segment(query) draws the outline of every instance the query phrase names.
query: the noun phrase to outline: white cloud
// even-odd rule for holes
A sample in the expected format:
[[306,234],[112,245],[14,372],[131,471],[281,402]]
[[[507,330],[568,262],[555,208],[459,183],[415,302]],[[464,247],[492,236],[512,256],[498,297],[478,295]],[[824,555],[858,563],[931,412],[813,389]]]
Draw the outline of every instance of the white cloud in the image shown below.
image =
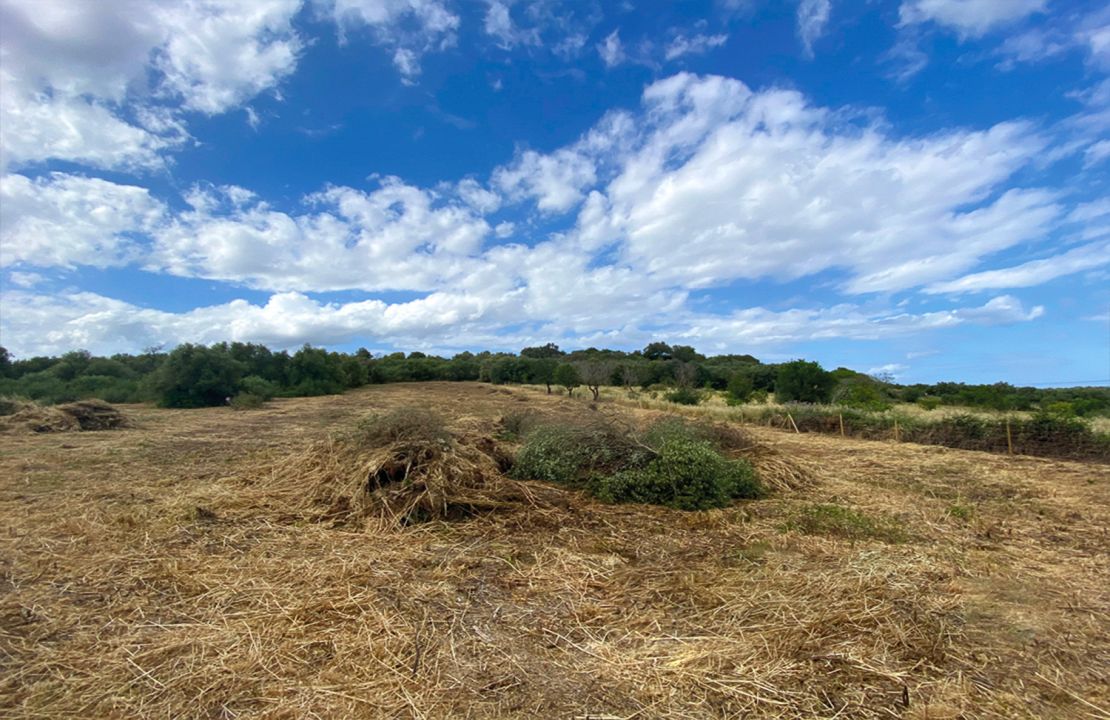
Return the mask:
[[1110,264],[1110,243],[1091,243],[1055,256],[1027,262],[1017,266],[979,272],[950,281],[933,284],[924,290],[930,293],[953,293],[1014,288],[1031,287],[1078,272]]
[[[662,335],[714,352],[743,352],[801,341],[831,339],[873,340],[971,324],[1021,323],[1042,316],[1043,307],[1026,311],[1016,299],[1003,295],[979,306],[916,315],[868,311],[850,304],[819,310],[796,309],[778,312],[753,307],[722,316],[684,312],[681,307],[682,296],[634,292],[635,279],[607,272],[594,276],[585,272],[574,279],[590,297],[568,304],[565,293],[549,303],[545,293],[559,290],[538,285],[526,292],[504,293],[497,299],[469,292],[439,292],[408,302],[391,304],[374,299],[339,304],[319,302],[297,292],[278,293],[259,306],[243,300],[176,313],[144,308],[92,293],[65,293],[47,296],[23,291],[5,292],[0,299],[6,311],[1,319],[6,346],[18,357],[62,353],[79,347],[103,355],[157,345],[171,346],[181,342],[251,341],[287,349],[308,343],[326,345],[379,338],[399,347],[464,349],[476,346],[513,349],[557,337],[568,348],[617,342],[630,347]],[[668,320],[662,327],[644,329],[645,304]],[[526,324],[531,328],[504,334],[503,326]]]
[[445,49],[455,44],[460,20],[441,0],[314,0],[317,7],[334,20],[339,29],[341,42],[345,42],[347,34],[366,28],[370,30],[378,44],[392,50],[394,63],[404,80],[411,84],[421,72],[421,58],[427,52]]
[[501,206],[501,197],[496,193],[484,187],[474,179],[468,177],[457,184],[456,189],[459,196],[465,203],[480,213],[485,214],[494,212]]
[[797,12],[798,33],[807,56],[813,57],[813,42],[822,35],[828,22],[831,10],[831,0],[799,0]]
[[871,376],[889,376],[896,379],[910,369],[907,365],[899,363],[890,363],[870,368],[865,373]]
[[485,32],[498,40],[498,45],[507,50],[519,45],[541,45],[538,29],[532,28],[527,30],[516,27],[511,17],[509,4],[496,0],[490,0],[484,22]]
[[6,70],[0,70],[0,172],[30,164],[55,159],[70,161],[101,169],[126,169],[157,168],[164,165],[163,152],[183,144],[188,136],[180,132],[159,133],[125,122],[104,105],[89,98],[31,92],[8,75]]
[[900,21],[902,25],[908,25],[932,22],[954,30],[963,38],[979,37],[998,27],[1015,22],[1032,14],[1045,11],[1048,0],[905,0],[900,7]]
[[602,42],[597,45],[598,52],[606,67],[613,67],[622,63],[627,58],[619,36],[619,30],[613,30]]
[[30,288],[43,282],[46,279],[40,274],[31,272],[15,271],[8,272],[8,281],[13,285],[23,288]]
[[710,50],[724,45],[730,37],[726,34],[717,34],[713,35],[697,34],[689,36],[683,34],[679,34],[667,44],[664,55],[666,60],[673,60],[688,54],[704,54]]
[[56,173],[33,180],[15,173],[0,177],[0,267],[20,263],[39,267],[88,265],[102,267],[124,264],[139,254],[132,234],[151,231],[161,220],[166,208],[144,188],[116,184],[99,179]]
[[983,131],[955,131],[922,138],[897,139],[885,136],[881,128],[841,129],[831,113],[808,105],[798,92],[778,90],[753,93],[739,81],[682,74],[654,83],[644,91],[644,113],[632,123],[640,134],[614,164],[619,170],[604,189],[606,212],[593,212],[580,221],[579,232],[621,238],[621,260],[648,275],[692,288],[761,277],[789,280],[833,269],[849,274],[843,288],[850,293],[899,291],[952,277],[976,265],[981,257],[1019,243],[1043,237],[1060,212],[1053,193],[1035,189],[1002,190],[1016,171],[1033,160],[1046,142],[1022,123],[1004,123]]
[[211,278],[272,290],[319,291],[349,289],[379,290],[386,289],[428,290],[458,282],[477,262],[474,258],[491,228],[468,207],[439,200],[433,193],[406,185],[394,178],[384,178],[380,188],[367,193],[347,187],[330,187],[308,198],[310,205],[323,211],[296,215],[277,211],[234,188],[195,191],[188,198],[194,208],[154,231],[155,248],[146,261],[148,268],[182,276]]
[[503,192],[513,199],[534,198],[541,210],[550,212],[567,210],[583,199],[583,190],[596,182],[596,171],[593,163],[588,157],[574,149],[563,149],[551,154],[541,154],[531,150],[519,153],[513,163],[495,170],[492,182]]
[[156,5],[154,17],[165,33],[165,43],[157,49],[155,65],[164,75],[163,85],[166,91],[183,99],[184,107],[211,115],[239,106],[263,91],[275,86],[295,68],[303,44],[291,27],[292,16],[300,9],[301,0],[253,0],[248,3],[237,0],[209,1],[203,4]]
[[1085,167],[1091,167],[1105,161],[1110,155],[1110,140],[1102,140],[1094,143],[1086,148],[1084,153],[1085,159]]
[[506,221],[500,223],[494,227],[494,234],[500,239],[504,239],[510,237],[513,233],[515,229],[515,224],[511,222]]
[[3,70],[0,74],[0,150],[5,168],[54,159],[68,160],[107,170],[161,167],[163,153],[189,139],[184,126],[167,108],[149,106],[156,98],[182,103],[185,108],[213,114],[240,104],[276,84],[294,68],[301,42],[289,26],[301,0],[272,0],[244,3],[234,0],[185,1],[126,0],[110,3],[3,0],[0,4],[0,23],[3,27]]

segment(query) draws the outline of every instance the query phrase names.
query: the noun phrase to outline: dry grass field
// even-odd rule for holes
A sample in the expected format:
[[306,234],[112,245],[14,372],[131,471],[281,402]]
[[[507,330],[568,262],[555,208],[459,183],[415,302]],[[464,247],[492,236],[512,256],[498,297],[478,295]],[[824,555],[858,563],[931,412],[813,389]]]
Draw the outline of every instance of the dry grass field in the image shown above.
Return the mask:
[[0,718],[1109,718],[1110,707],[1110,466],[752,429],[748,431],[812,479],[806,486],[721,510],[689,513],[648,506],[604,505],[572,490],[532,483],[496,511],[462,520],[408,525],[328,522],[296,512],[296,488],[271,493],[267,478],[287,477],[309,446],[372,412],[405,407],[435,408],[455,425],[496,437],[498,417],[523,407],[573,420],[596,413],[641,420],[658,411],[602,402],[599,407],[527,389],[470,384],[427,383],[368,387],[343,396],[274,401],[258,411],[126,409],[133,427],[116,431],[0,434]]

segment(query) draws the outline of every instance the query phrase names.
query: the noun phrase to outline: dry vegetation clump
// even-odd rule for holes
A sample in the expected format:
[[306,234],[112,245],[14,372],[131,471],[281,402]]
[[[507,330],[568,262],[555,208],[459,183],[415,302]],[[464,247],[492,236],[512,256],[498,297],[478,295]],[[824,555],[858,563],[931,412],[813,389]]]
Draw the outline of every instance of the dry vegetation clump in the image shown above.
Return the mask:
[[0,430],[32,432],[36,433],[107,430],[125,428],[130,424],[125,414],[117,408],[103,401],[95,399],[83,400],[55,406],[44,406],[29,400],[2,398],[0,402]]
[[401,408],[362,420],[354,430],[312,443],[308,448],[270,465],[261,476],[251,479],[265,496],[294,514],[305,514],[312,519],[343,524],[373,516],[388,523],[404,525],[435,520],[456,520],[522,503],[535,503],[534,494],[524,485],[501,475],[506,459],[494,438],[467,428],[453,432],[438,414],[420,408]]

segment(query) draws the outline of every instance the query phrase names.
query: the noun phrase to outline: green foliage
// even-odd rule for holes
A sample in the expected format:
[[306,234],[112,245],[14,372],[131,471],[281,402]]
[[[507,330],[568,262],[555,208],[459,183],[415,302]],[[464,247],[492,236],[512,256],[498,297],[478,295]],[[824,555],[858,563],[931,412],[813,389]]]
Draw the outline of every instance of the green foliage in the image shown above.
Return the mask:
[[657,449],[657,455],[643,467],[624,470],[608,476],[600,475],[590,479],[589,491],[605,502],[631,502],[662,505],[683,510],[701,510],[725,506],[734,499],[760,497],[762,492],[751,466],[746,460],[726,460],[707,442],[674,437],[664,443]]
[[937,397],[928,395],[924,395],[915,400],[918,406],[927,411],[931,411],[937,409],[942,403],[941,399]]
[[824,370],[818,363],[801,360],[796,360],[780,366],[776,377],[775,392],[777,399],[782,402],[827,403],[830,399],[835,380],[832,374]]
[[674,390],[668,393],[664,396],[667,401],[684,405],[697,405],[702,401],[703,397],[702,393],[691,388],[682,387]]
[[249,394],[260,398],[264,401],[272,399],[277,395],[278,387],[273,383],[257,375],[251,375],[242,379],[239,386],[242,394]]
[[907,534],[898,521],[893,518],[876,518],[847,507],[831,504],[814,504],[801,509],[793,518],[784,525],[784,529],[793,530],[812,535],[826,535],[854,540],[875,539],[890,543],[904,542],[907,538]]
[[227,398],[236,394],[245,367],[225,352],[198,345],[184,344],[175,349],[153,376],[151,385],[160,405],[164,407],[191,408],[225,404]]
[[553,375],[554,383],[565,388],[568,395],[572,394],[574,389],[580,386],[582,382],[579,372],[575,366],[569,363],[561,363],[556,368]]
[[876,411],[882,411],[891,408],[891,403],[883,392],[880,384],[865,376],[859,376],[841,380],[832,395],[833,402],[848,407]]
[[637,502],[663,505],[679,509],[696,510],[724,506],[734,499],[759,497],[763,493],[751,465],[746,460],[730,460],[721,455],[718,448],[735,444],[733,440],[714,433],[714,428],[673,419],[657,423],[639,438],[604,423],[587,426],[545,425],[531,430],[516,459],[512,474],[520,478],[583,486],[598,498],[608,502]]
[[612,472],[643,464],[647,458],[647,449],[637,444],[625,434],[606,424],[595,423],[584,426],[575,426],[552,424],[539,426],[529,432],[524,445],[517,454],[512,473],[515,477],[567,484],[579,484],[594,474]]
[[736,405],[748,402],[755,390],[751,375],[745,372],[737,372],[732,375],[728,382],[727,389],[727,402],[731,405]]
[[262,396],[247,392],[243,392],[232,397],[230,405],[234,410],[248,410],[261,408],[264,404],[265,400]]

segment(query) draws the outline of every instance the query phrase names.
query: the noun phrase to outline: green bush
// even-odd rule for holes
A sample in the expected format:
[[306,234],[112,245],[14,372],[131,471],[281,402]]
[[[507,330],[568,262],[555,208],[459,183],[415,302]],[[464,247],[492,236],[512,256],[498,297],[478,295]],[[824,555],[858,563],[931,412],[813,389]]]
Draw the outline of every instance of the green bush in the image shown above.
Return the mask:
[[609,476],[595,476],[589,483],[590,492],[605,502],[631,502],[662,505],[683,510],[701,510],[726,506],[732,499],[761,497],[762,493],[751,465],[747,461],[725,459],[707,442],[676,438],[666,441],[658,450],[658,454],[643,467],[621,471]]
[[836,380],[832,374],[824,370],[818,363],[796,360],[781,365],[776,376],[775,389],[776,398],[780,402],[828,403]]
[[684,405],[696,405],[700,403],[703,397],[700,392],[689,388],[679,388],[668,393],[664,396],[667,401]]
[[916,402],[918,406],[927,411],[931,411],[937,409],[942,404],[942,400],[938,397],[925,395],[918,398]]
[[650,450],[635,442],[631,437],[611,426],[599,422],[584,426],[545,425],[532,429],[517,456],[512,473],[515,477],[567,484],[578,484],[599,473],[608,473],[643,465],[650,456]]
[[731,405],[737,405],[745,403],[749,401],[754,391],[753,379],[749,373],[742,372],[738,372],[733,374],[728,383],[727,388],[727,402]]
[[244,378],[240,383],[240,387],[241,393],[253,395],[261,398],[266,401],[272,399],[277,395],[278,387],[274,383],[259,376],[255,375],[251,375]]
[[236,395],[232,398],[230,404],[233,409],[238,410],[248,410],[261,408],[264,404],[266,399],[261,396],[252,393],[244,392]]

